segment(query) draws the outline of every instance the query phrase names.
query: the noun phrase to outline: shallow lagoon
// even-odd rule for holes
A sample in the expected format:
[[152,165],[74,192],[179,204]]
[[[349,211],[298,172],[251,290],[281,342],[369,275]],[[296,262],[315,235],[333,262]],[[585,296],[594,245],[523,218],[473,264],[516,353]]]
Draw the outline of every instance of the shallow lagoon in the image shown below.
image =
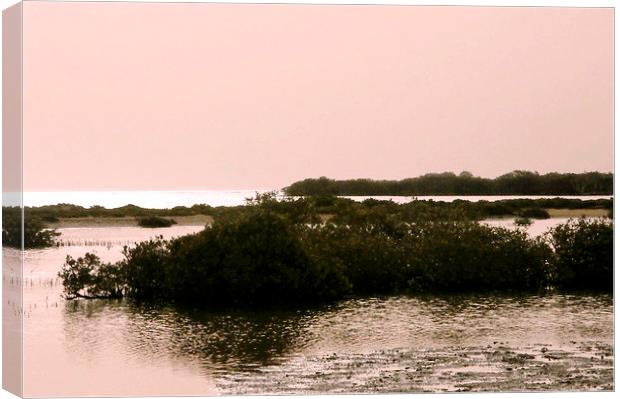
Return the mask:
[[[24,289],[24,328],[25,395],[29,396],[112,395],[192,395],[250,393],[398,392],[478,390],[564,390],[613,388],[613,299],[606,295],[399,297],[354,299],[323,307],[299,311],[217,312],[141,307],[126,301],[65,301],[60,297],[61,285],[55,275],[67,254],[78,256],[92,250],[107,261],[119,260],[122,246],[163,234],[166,238],[198,231],[201,226],[175,226],[164,229],[145,229],[134,227],[81,228],[59,230],[69,246],[25,252]],[[534,221],[529,230],[533,236],[566,219]],[[5,279],[18,258],[18,251],[5,252]],[[512,220],[494,220],[487,223],[512,225]]]

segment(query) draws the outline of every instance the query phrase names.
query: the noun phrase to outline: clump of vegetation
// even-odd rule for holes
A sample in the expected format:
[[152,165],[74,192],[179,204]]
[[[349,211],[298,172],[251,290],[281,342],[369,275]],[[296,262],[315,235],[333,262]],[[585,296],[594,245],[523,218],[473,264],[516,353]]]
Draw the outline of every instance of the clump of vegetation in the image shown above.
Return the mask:
[[138,218],[138,224],[140,227],[155,228],[165,227],[169,227],[178,223],[173,219],[165,218],[157,216],[150,216],[146,217]]
[[549,213],[544,209],[540,208],[525,208],[519,212],[519,216],[523,218],[545,219],[549,219],[550,217]]
[[[140,243],[132,248],[126,247],[124,251],[125,260],[114,264],[102,264],[97,257],[89,256],[76,260],[68,257],[59,275],[65,282],[66,297],[99,297],[111,286],[115,295],[122,294],[139,300],[172,301],[197,305],[214,305],[252,307],[283,304],[314,303],[340,298],[349,292],[348,284],[341,270],[335,264],[326,264],[308,252],[292,224],[270,212],[247,213],[218,223],[200,233],[182,237],[168,241],[161,238]],[[102,287],[102,271],[109,274],[114,282]]]
[[553,262],[554,284],[557,288],[564,290],[596,290],[613,292],[613,221],[602,219],[590,221],[583,219],[572,220],[567,223],[551,229],[548,235],[548,239],[554,250]]
[[[610,221],[590,222],[583,220],[558,227],[545,238],[530,239],[524,229],[514,230],[480,224],[460,208],[441,208],[422,202],[403,207],[389,201],[369,201],[359,204],[331,197],[321,197],[318,204],[307,198],[276,200],[275,194],[263,194],[242,207],[231,208],[217,215],[214,223],[201,232],[169,240],[161,237],[124,248],[122,261],[104,265],[94,254],[78,259],[68,257],[60,274],[64,282],[67,297],[113,297],[126,296],[138,300],[186,303],[195,306],[263,307],[273,305],[327,302],[353,296],[410,293],[540,291],[552,286],[562,289],[608,287],[612,280],[609,274],[612,269],[612,230]],[[327,206],[335,213],[326,221],[318,216]]]
[[292,184],[283,190],[289,195],[342,195],[346,196],[393,195],[411,196],[420,195],[613,195],[613,173],[592,172],[579,174],[569,173],[550,173],[542,175],[535,172],[517,170],[492,179],[477,177],[465,171],[457,175],[451,172],[426,174],[418,177],[404,179],[399,181],[362,179],[335,180],[324,177],[299,181]]
[[221,215],[202,232],[169,240],[159,238],[125,248],[123,261],[105,265],[92,255],[76,260],[68,257],[61,272],[67,297],[127,296],[139,300],[172,301],[200,306],[222,306],[255,307],[288,304],[327,302],[353,295],[373,295],[394,293],[508,291],[537,291],[549,285],[549,262],[552,250],[543,241],[530,239],[525,232],[483,225],[464,219],[428,219],[426,215],[409,215],[405,221],[386,210],[393,204],[368,203],[346,217],[342,214],[325,223],[317,217],[316,208],[299,199],[276,201],[271,195],[263,195],[242,208]]
[[328,261],[343,265],[344,274],[351,283],[354,295],[388,294],[402,292],[418,293],[427,292],[534,291],[541,289],[547,284],[546,262],[550,254],[548,247],[539,241],[530,239],[522,232],[465,221],[433,221],[410,223],[400,223],[390,218],[361,224],[331,224],[325,227],[306,231],[304,241],[316,248],[317,253]]
[[2,242],[6,247],[22,248],[22,243],[24,249],[49,247],[55,244],[54,238],[60,234],[53,229],[48,229],[40,218],[32,215],[28,212],[23,212],[23,232],[22,229],[22,209],[19,207],[4,207],[2,217]]
[[529,226],[533,223],[532,220],[527,217],[520,216],[520,217],[515,218],[514,224],[518,226],[520,226],[524,227]]
[[102,263],[97,255],[86,253],[84,257],[74,258],[67,256],[65,263],[59,275],[62,278],[65,295],[68,299],[83,298],[120,298],[124,295],[127,288],[126,270],[121,263]]
[[[432,219],[439,218],[449,220],[452,216],[461,219],[478,220],[489,217],[508,216],[519,216],[525,209],[535,209],[538,214],[529,217],[547,217],[544,209],[602,209],[611,211],[613,207],[613,199],[584,200],[560,198],[538,199],[515,199],[496,201],[474,201],[458,200],[451,202],[418,200],[414,198],[408,203],[398,204],[391,201],[370,199],[360,202],[327,194],[293,198],[276,201],[273,193],[263,194],[274,198],[274,203],[271,207],[274,212],[291,216],[295,213],[307,213],[311,211],[315,216],[347,218],[352,214],[373,213],[381,214],[388,213],[407,221],[424,217]],[[98,206],[86,208],[80,206],[65,204],[37,207],[26,207],[24,211],[32,217],[48,222],[58,222],[61,218],[94,217],[128,217],[143,218],[152,217],[167,218],[197,215],[208,215],[215,218],[242,214],[245,208],[256,205],[250,201],[249,204],[231,207],[211,207],[207,205],[195,205],[191,207],[180,206],[168,209],[151,209],[130,205],[109,209]]]
[[144,208],[130,204],[116,208],[107,208],[97,205],[89,207],[85,207],[71,204],[61,203],[62,204],[39,206],[41,207],[25,207],[26,212],[45,221],[55,222],[62,218],[105,217],[132,217],[136,218],[152,216],[167,217],[182,216],[205,215],[210,215],[214,214],[216,208],[210,206],[205,204],[197,204],[190,207],[183,206],[179,206],[168,209],[148,208]]

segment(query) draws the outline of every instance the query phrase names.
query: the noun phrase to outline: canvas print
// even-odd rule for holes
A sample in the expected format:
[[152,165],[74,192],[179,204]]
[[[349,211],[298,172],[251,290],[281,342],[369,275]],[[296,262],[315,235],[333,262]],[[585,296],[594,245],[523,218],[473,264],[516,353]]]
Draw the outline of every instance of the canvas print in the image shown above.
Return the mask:
[[614,391],[613,138],[613,9],[581,7],[508,7],[23,1],[3,11],[3,206],[2,210],[3,332],[3,388],[24,397],[213,395],[465,392]]

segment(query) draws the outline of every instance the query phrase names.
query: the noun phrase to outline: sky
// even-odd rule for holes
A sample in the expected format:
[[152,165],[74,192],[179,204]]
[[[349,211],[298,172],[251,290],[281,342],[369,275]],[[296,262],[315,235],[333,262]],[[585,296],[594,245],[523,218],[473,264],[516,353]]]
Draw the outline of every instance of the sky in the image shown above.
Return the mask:
[[24,187],[25,191],[275,189],[307,177],[399,179],[434,172],[466,170],[488,178],[518,169],[552,172],[612,171],[613,167],[613,9],[573,8],[265,5],[166,3],[87,3],[25,2],[23,20],[23,91]]

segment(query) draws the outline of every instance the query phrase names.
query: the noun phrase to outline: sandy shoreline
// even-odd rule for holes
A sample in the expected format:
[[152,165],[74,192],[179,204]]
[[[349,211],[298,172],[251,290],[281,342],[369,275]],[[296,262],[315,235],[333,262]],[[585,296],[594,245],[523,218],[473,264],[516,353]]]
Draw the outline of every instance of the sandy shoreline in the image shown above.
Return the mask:
[[[74,218],[62,218],[57,222],[49,223],[48,227],[53,228],[99,227],[126,227],[137,226],[137,218],[133,217],[76,217]],[[607,216],[608,212],[606,209],[546,209],[552,218],[568,218],[573,217],[577,218],[582,216],[589,217],[602,217]],[[208,215],[193,215],[191,216],[175,216],[170,218],[175,220],[179,226],[203,226],[213,222],[213,217]],[[515,216],[503,216],[496,219],[511,219]],[[322,215],[323,220],[328,220],[330,215]],[[492,220],[497,218],[488,218]]]

